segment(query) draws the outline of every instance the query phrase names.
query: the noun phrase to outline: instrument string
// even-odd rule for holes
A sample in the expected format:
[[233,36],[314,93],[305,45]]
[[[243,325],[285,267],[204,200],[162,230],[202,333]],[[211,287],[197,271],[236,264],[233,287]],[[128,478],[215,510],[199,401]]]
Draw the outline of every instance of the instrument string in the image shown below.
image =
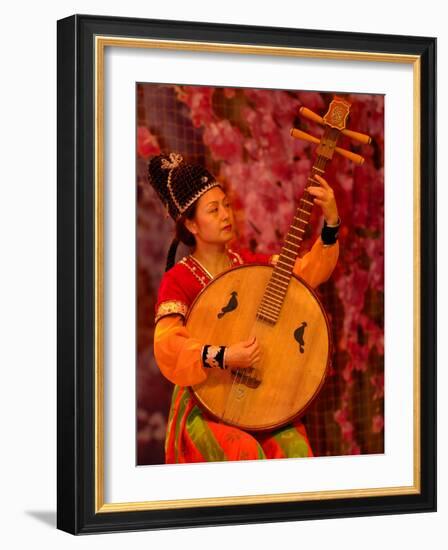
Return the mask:
[[[230,413],[231,417],[231,422],[235,421],[235,418],[239,411],[238,407],[235,407],[235,405],[240,405],[237,398],[236,399],[234,393],[238,388],[238,387],[242,382],[244,378],[248,378],[247,373],[243,372],[247,369],[239,367],[232,372],[233,378],[232,384],[227,396],[226,403],[224,409],[226,412],[228,406],[232,407],[233,404],[232,412]],[[254,334],[255,330],[256,320],[250,328],[250,334]]]
[[[228,412],[228,407],[234,405],[237,400],[234,396],[235,389],[242,381],[246,374],[242,372],[246,369],[239,367],[235,368],[237,369],[231,370],[232,382],[231,386],[227,395],[224,407],[223,416],[230,418],[233,422],[238,411],[235,411],[235,406],[233,409],[233,414],[230,412]],[[252,335],[254,326],[252,325],[250,333]]]

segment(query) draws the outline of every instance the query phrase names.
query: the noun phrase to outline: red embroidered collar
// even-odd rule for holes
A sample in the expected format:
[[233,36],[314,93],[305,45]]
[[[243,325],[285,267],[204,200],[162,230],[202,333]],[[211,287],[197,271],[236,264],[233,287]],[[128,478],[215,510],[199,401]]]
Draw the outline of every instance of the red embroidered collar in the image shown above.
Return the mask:
[[[195,258],[191,255],[185,257],[179,262],[189,269],[190,271],[196,278],[201,284],[204,288],[213,278],[213,277],[207,269]],[[230,249],[226,249],[232,266],[242,265],[243,261],[240,255]]]

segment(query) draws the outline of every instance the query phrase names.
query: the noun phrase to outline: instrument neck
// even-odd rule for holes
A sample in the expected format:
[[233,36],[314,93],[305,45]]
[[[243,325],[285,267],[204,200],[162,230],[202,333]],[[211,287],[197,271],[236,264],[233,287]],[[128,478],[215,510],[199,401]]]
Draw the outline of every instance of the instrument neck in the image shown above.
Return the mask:
[[312,169],[291,225],[287,234],[280,252],[279,257],[267,286],[262,300],[259,307],[257,314],[258,319],[269,324],[273,325],[277,322],[286,294],[294,268],[296,260],[299,254],[306,230],[310,221],[313,205],[313,196],[306,190],[310,186],[320,186],[319,182],[314,178],[317,175],[323,176],[329,158],[323,155],[318,155]]

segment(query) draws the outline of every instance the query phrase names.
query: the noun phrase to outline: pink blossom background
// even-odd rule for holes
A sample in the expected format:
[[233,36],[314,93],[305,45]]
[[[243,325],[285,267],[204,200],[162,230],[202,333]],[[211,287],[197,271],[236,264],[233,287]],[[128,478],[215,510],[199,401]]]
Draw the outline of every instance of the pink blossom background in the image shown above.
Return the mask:
[[[162,151],[179,151],[188,161],[202,163],[226,186],[235,212],[240,242],[252,250],[271,253],[279,250],[312,166],[316,146],[290,136],[290,127],[298,127],[317,136],[324,132],[320,126],[298,117],[299,107],[303,105],[323,116],[334,93],[194,86],[139,84],[137,88],[137,175],[138,303],[137,370],[138,464],[164,463],[163,445],[172,386],[160,373],[153,357],[154,305],[174,227],[146,179],[147,159]],[[335,191],[341,219],[339,262],[330,280],[319,287],[318,293],[328,314],[333,331],[334,351],[331,369],[321,392],[304,417],[314,454],[320,456],[384,453],[384,255],[384,96],[378,95],[340,94],[352,103],[349,127],[372,136],[372,145],[365,146],[342,137],[337,144],[365,156],[365,163],[360,167],[337,155],[327,169],[326,178]],[[305,253],[320,233],[323,221],[320,210],[315,208],[304,248]],[[178,260],[189,250],[179,249]]]

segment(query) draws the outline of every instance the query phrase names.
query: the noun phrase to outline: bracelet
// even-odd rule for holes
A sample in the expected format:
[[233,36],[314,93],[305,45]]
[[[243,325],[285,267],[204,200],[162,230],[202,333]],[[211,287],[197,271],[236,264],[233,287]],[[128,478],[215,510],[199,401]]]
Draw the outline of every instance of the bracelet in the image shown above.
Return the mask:
[[217,368],[224,369],[226,368],[224,360],[226,346],[203,345],[201,357],[204,368]]
[[337,225],[328,225],[324,219],[324,223],[321,234],[321,238],[325,246],[326,245],[331,245],[336,243],[338,237],[338,233],[341,222],[340,218]]
[[341,222],[340,218],[338,218],[338,222],[335,224],[328,224],[325,219],[324,222],[327,227],[333,228],[336,228],[340,226]]

